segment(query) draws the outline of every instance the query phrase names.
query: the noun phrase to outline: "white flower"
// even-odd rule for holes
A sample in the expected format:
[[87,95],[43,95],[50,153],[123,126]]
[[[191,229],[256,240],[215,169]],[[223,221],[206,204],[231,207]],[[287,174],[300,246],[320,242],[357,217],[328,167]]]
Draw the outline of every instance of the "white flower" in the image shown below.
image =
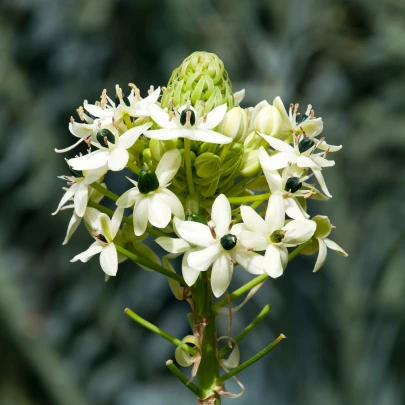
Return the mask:
[[311,245],[301,253],[306,254],[312,254],[316,248],[320,250],[314,267],[313,272],[317,272],[324,264],[326,260],[327,256],[327,248],[331,249],[335,251],[344,257],[347,257],[348,255],[338,244],[331,240],[327,238],[329,235],[333,227],[330,222],[327,216],[317,215],[311,219],[317,224],[316,230],[314,234],[314,239],[316,239],[319,245],[315,248]]
[[178,197],[172,192],[166,188],[171,180],[176,174],[181,164],[181,155],[179,149],[172,149],[164,154],[158,165],[155,173],[148,169],[142,169],[137,182],[127,178],[136,186],[125,192],[115,203],[120,207],[127,208],[134,205],[133,217],[134,225],[134,231],[137,236],[142,235],[145,231],[149,220],[152,225],[158,228],[163,228],[167,226],[170,221],[172,213],[180,219],[184,219],[184,209]]
[[151,130],[146,131],[145,135],[150,138],[154,139],[163,140],[175,139],[180,137],[187,138],[191,140],[207,142],[215,144],[225,144],[230,143],[232,139],[212,130],[222,121],[227,111],[227,105],[223,104],[202,117],[199,114],[190,104],[187,100],[187,104],[180,107],[178,111],[173,111],[169,114],[155,104],[149,104],[148,108],[151,118],[163,129]]
[[86,262],[96,254],[100,253],[100,265],[105,273],[110,276],[115,276],[118,269],[118,256],[116,248],[113,242],[118,232],[123,215],[124,210],[118,207],[111,220],[105,213],[99,213],[96,219],[92,221],[93,229],[93,236],[96,240],[86,251],[79,254],[74,257],[70,262],[75,262],[79,260],[83,262]]
[[119,171],[125,168],[129,158],[128,150],[145,131],[145,130],[151,126],[150,122],[130,129],[120,136],[117,133],[113,134],[109,131],[104,133],[108,136],[104,137],[105,145],[100,145],[100,149],[83,156],[75,158],[69,160],[68,163],[74,170],[90,170],[100,168],[106,164],[111,171]]
[[175,221],[176,229],[181,238],[189,243],[204,249],[188,253],[187,264],[193,269],[200,271],[206,271],[212,264],[211,283],[213,292],[216,297],[220,296],[225,292],[229,285],[232,277],[234,264],[238,263],[249,272],[253,274],[263,274],[263,267],[262,263],[263,257],[243,247],[238,240],[238,236],[242,230],[246,229],[243,224],[234,225],[231,221],[231,207],[225,195],[221,194],[214,202],[212,208],[211,223],[207,225],[191,221]]
[[60,176],[59,178],[66,180],[71,187],[69,188],[63,196],[56,210],[52,215],[56,215],[60,210],[69,200],[73,199],[74,203],[74,210],[75,214],[79,217],[83,217],[84,213],[86,209],[89,198],[89,192],[90,184],[99,179],[107,172],[107,167],[104,166],[97,169],[82,173],[76,173],[77,177],[75,176]]
[[268,159],[266,163],[267,170],[276,170],[288,167],[290,167],[290,173],[300,175],[304,169],[309,168],[311,169],[318,181],[322,190],[328,197],[332,197],[328,190],[321,171],[323,167],[329,167],[334,166],[335,162],[334,161],[330,161],[321,156],[323,154],[313,154],[314,149],[322,142],[307,137],[301,136],[294,137],[294,147],[281,140],[259,133],[259,135],[269,143],[271,147],[279,152]]
[[316,226],[315,222],[305,219],[293,220],[284,225],[285,221],[285,210],[283,198],[281,192],[275,192],[270,197],[266,214],[264,219],[249,206],[241,206],[241,212],[242,218],[248,230],[241,233],[240,238],[243,245],[248,248],[259,251],[266,250],[263,262],[265,272],[274,278],[281,276],[288,263],[288,254],[287,247],[289,247],[301,244],[309,240],[315,232]]
[[291,218],[296,219],[304,219],[309,217],[309,216],[302,207],[300,203],[296,199],[296,197],[304,197],[311,193],[310,191],[301,189],[304,179],[297,177],[288,175],[288,168],[284,169],[281,176],[278,171],[269,169],[267,162],[270,158],[264,148],[261,146],[258,152],[259,156],[259,160],[269,186],[271,193],[279,192],[284,196],[285,210],[286,214]]

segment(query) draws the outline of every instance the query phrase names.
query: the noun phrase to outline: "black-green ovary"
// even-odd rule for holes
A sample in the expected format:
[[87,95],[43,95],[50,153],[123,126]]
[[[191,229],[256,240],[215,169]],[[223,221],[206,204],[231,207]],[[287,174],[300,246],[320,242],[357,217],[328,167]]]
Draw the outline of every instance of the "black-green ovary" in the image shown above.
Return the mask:
[[303,153],[313,147],[314,143],[315,143],[312,139],[305,137],[299,142],[298,147],[300,153]]
[[231,234],[225,234],[220,240],[220,242],[224,250],[228,250],[227,251],[232,249],[236,246],[237,242],[237,239],[235,235]]
[[150,192],[154,191],[159,188],[159,182],[156,175],[153,171],[146,169],[142,168],[139,174],[138,181],[138,188],[140,192],[144,194],[148,194]]

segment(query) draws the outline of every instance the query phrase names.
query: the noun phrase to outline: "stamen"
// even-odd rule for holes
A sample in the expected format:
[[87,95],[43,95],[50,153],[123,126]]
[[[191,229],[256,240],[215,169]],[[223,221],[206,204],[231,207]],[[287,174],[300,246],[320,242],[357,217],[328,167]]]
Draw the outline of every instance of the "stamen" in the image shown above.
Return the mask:
[[167,91],[167,87],[163,86],[161,88],[162,92],[166,92]]
[[231,220],[230,225],[229,223],[228,230],[230,231],[235,223],[235,220]]
[[305,114],[308,116],[312,113],[310,112],[314,110],[312,110],[312,106],[310,103],[308,106]]
[[311,109],[309,117],[311,119],[315,119],[316,117],[315,118],[315,113],[313,109]]
[[105,89],[103,89],[102,93],[100,98],[101,98],[100,106],[104,109],[107,102],[107,90]]
[[237,263],[232,257],[230,260],[230,264],[236,265]]
[[123,94],[122,89],[118,86],[120,85],[116,85],[116,94],[118,98],[120,101],[121,103],[123,100]]
[[304,195],[304,198],[307,199],[311,197],[311,196],[316,194],[316,192],[315,187],[312,187],[307,194]]
[[75,121],[73,117],[71,115],[70,119],[70,123],[73,124]]
[[190,123],[191,113],[191,111],[187,111],[186,114],[186,122],[189,123]]
[[151,85],[149,91],[148,89],[148,93],[149,95],[153,93],[154,91],[154,87],[155,86]]
[[84,115],[84,110],[82,106],[81,106],[75,110],[77,111],[77,112],[81,121],[84,121],[85,120]]
[[172,111],[174,111],[174,103],[173,98],[171,98],[169,104],[171,112]]
[[114,127],[115,128],[118,130],[118,128],[119,130],[118,125],[114,118],[112,118],[112,124]]
[[174,117],[175,114],[173,110],[172,109],[169,113],[169,122],[171,122]]
[[203,123],[206,123],[207,121],[207,114],[204,114],[203,119]]
[[206,106],[206,105],[204,101],[200,100],[200,104],[205,110]]
[[302,130],[302,134],[304,137],[308,137],[307,136],[304,130],[303,131],[303,127],[300,127],[301,132]]
[[293,113],[296,114],[297,114],[298,108],[299,108],[299,104],[297,102],[294,106],[294,108]]
[[217,236],[215,230],[213,226],[209,225],[209,227],[211,234],[214,240],[215,239],[216,239]]
[[136,102],[139,102],[141,99],[140,94],[140,90],[137,88],[135,91],[135,98]]
[[137,88],[137,86],[133,83],[128,83],[128,85],[131,89],[135,91]]
[[90,149],[91,145],[91,136],[86,137],[88,138],[84,138],[84,142],[87,144]]
[[326,158],[330,150],[330,145],[323,155],[323,158]]

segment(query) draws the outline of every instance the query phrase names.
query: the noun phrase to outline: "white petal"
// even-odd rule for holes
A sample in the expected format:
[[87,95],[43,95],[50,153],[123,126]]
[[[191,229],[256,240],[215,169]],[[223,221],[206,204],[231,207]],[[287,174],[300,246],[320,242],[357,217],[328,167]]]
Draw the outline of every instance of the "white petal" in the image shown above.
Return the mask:
[[310,239],[313,235],[316,229],[316,224],[314,221],[303,219],[299,220],[293,220],[287,223],[282,229],[286,232],[283,242],[287,245],[296,245],[304,243]]
[[211,283],[212,289],[214,296],[218,298],[226,291],[231,281],[232,276],[233,272],[233,265],[229,259],[226,254],[221,254],[218,258],[213,264],[211,276]]
[[186,135],[182,135],[188,138],[193,140],[211,143],[216,144],[227,144],[231,142],[232,142],[232,138],[226,136],[211,130],[195,129],[193,130],[187,130],[191,132],[186,133],[188,134]]
[[297,202],[295,198],[286,198],[285,200],[284,198],[285,206],[285,211],[288,216],[293,219],[305,219],[309,217],[309,215],[302,209],[301,205]]
[[118,231],[121,224],[122,218],[123,218],[124,210],[123,208],[117,207],[112,217],[111,222],[111,234],[113,239],[114,239]]
[[240,249],[236,249],[235,251],[231,253],[232,258],[247,271],[252,274],[263,274],[264,272],[263,256],[253,252]]
[[284,270],[287,266],[289,260],[288,257],[288,252],[287,248],[283,246],[279,246],[278,248],[279,248],[281,263]]
[[331,152],[335,152],[339,151],[342,147],[342,145],[336,145],[338,146],[328,144],[324,141],[322,142],[317,144],[317,148],[322,150]]
[[84,138],[80,139],[77,142],[70,146],[63,149],[56,149],[55,147],[54,151],[57,153],[64,153],[69,151],[73,149],[79,145],[79,144],[83,142]]
[[332,196],[329,191],[326,185],[325,181],[321,172],[321,169],[318,169],[312,168],[312,170],[316,178],[317,179],[322,190],[327,197],[332,198]]
[[202,250],[190,253],[188,257],[188,265],[193,268],[200,271],[204,271],[208,269],[211,265],[219,256],[223,251],[219,244],[215,243]]
[[265,272],[272,278],[277,278],[283,274],[283,267],[281,259],[281,253],[278,247],[271,244],[267,247],[263,262]]
[[136,188],[131,188],[125,192],[120,196],[116,202],[117,207],[126,208],[131,207],[136,201],[140,193],[138,189]]
[[295,153],[278,152],[277,154],[270,156],[266,163],[266,170],[276,170],[284,168],[289,166],[290,162],[292,164],[296,163],[297,157]]
[[181,164],[181,152],[177,149],[173,149],[163,154],[161,159],[156,169],[156,175],[159,181],[160,186],[166,186],[172,179],[176,174]]
[[84,217],[84,219],[91,229],[100,229],[101,225],[99,219],[100,211],[94,208],[90,207],[88,207],[85,212]]
[[74,197],[74,202],[75,212],[79,217],[83,217],[84,214],[87,206],[88,198],[89,194],[88,191],[88,187],[90,187],[83,182],[81,182],[78,187]]
[[62,244],[65,245],[68,243],[71,237],[78,227],[81,222],[82,218],[73,213],[73,214],[68,225],[67,232],[64,240]]
[[268,231],[270,235],[276,230],[280,230],[284,226],[285,218],[285,205],[283,196],[280,192],[276,192],[270,196],[265,218],[268,227]]
[[307,167],[312,168],[319,168],[319,167],[311,158],[304,156],[298,156],[297,160],[296,162],[298,167],[303,168]]
[[325,243],[322,239],[318,238],[317,239],[319,243],[319,251],[317,259],[314,267],[313,272],[317,272],[324,264],[326,260],[327,256],[327,247]]
[[88,185],[100,179],[102,176],[106,174],[108,170],[108,167],[109,166],[105,165],[99,168],[83,172],[85,178],[84,183]]
[[92,115],[96,117],[101,117],[105,114],[105,110],[104,110],[99,106],[97,106],[92,104],[88,104],[86,100],[83,105],[86,110]]
[[68,164],[75,170],[90,170],[99,168],[105,165],[108,161],[109,156],[111,152],[107,151],[98,150],[86,155],[68,160]]
[[207,247],[214,243],[214,240],[212,236],[208,226],[197,222],[191,221],[180,221],[175,219],[174,221],[178,235],[183,239],[192,244],[198,246]]
[[222,236],[229,233],[229,226],[231,222],[231,209],[230,204],[228,200],[224,194],[220,194],[215,200],[213,204],[212,209],[211,218],[215,225],[215,229],[216,233]]
[[116,148],[114,149],[113,149],[109,156],[108,160],[108,164],[109,168],[113,171],[119,171],[124,169],[128,161],[129,157],[129,153],[124,149]]
[[69,125],[69,131],[75,136],[83,139],[88,137],[92,135],[95,128],[94,124],[80,123],[74,122],[70,122]]
[[335,165],[335,161],[326,159],[321,156],[317,155],[312,155],[312,160],[320,167],[331,167]]
[[261,165],[267,181],[271,192],[282,191],[282,180],[280,175],[277,170],[273,170],[269,169],[267,163],[270,157],[263,147],[260,147],[258,155],[259,159]]
[[143,104],[146,102],[146,103],[150,103],[154,104],[158,101],[160,94],[161,90],[160,86],[145,98],[140,102]]
[[230,233],[238,237],[243,231],[247,231],[248,229],[244,223],[239,223],[234,225],[233,225],[229,232]]
[[115,276],[117,272],[118,268],[118,258],[117,251],[114,244],[115,243],[111,243],[103,249],[100,255],[100,264],[103,270],[107,275],[111,276]]
[[187,285],[191,287],[196,281],[200,273],[201,272],[193,268],[188,265],[188,258],[189,254],[195,251],[195,249],[190,250],[184,254],[182,261],[182,271],[183,277]]
[[273,104],[273,106],[277,108],[281,115],[285,125],[291,126],[289,119],[289,117],[284,105],[280,97],[278,96],[274,99]]
[[240,206],[240,210],[243,221],[248,229],[255,232],[265,235],[268,233],[268,228],[266,223],[264,219],[254,210],[249,206]]
[[259,135],[268,142],[271,147],[276,150],[282,152],[288,153],[290,154],[294,153],[294,148],[290,145],[283,141],[273,137],[258,132]]
[[257,251],[261,251],[266,249],[269,243],[269,238],[264,234],[260,234],[255,232],[245,231],[241,233],[240,238],[242,245],[249,249],[252,249]]
[[338,244],[331,240],[325,238],[323,240],[329,249],[331,249],[335,251],[341,255],[345,257],[349,256],[348,255],[348,253],[343,250]]
[[185,218],[183,205],[176,195],[174,193],[167,189],[162,189],[159,193],[160,196],[165,203],[170,209],[173,214],[173,215],[182,220]]
[[223,119],[227,111],[227,104],[221,104],[223,105],[217,107],[207,114],[207,117],[206,122],[201,122],[199,126],[198,125],[198,129],[212,129],[216,127]]
[[164,128],[168,128],[173,127],[173,121],[169,121],[169,114],[159,107],[158,105],[154,104],[148,104],[147,107],[151,117],[160,127]]
[[71,258],[71,262],[75,262],[79,260],[83,262],[86,262],[95,255],[99,253],[103,250],[103,246],[101,246],[98,242],[94,242],[86,251],[81,253],[77,255],[72,259]]
[[299,127],[303,127],[302,128],[307,135],[307,136],[311,138],[316,136],[320,134],[323,130],[324,125],[321,117],[318,118],[314,119],[307,119],[300,124],[299,123]]
[[239,91],[234,93],[234,98],[236,103],[239,104],[241,103],[245,95],[245,89],[243,89]]
[[160,237],[159,237],[154,241],[158,244],[165,250],[171,253],[179,254],[187,251],[191,248],[190,244],[186,241],[180,238]]
[[140,135],[142,135],[151,125],[151,123],[146,123],[146,124],[139,126],[134,127],[125,132],[124,134],[119,137],[119,141],[118,146],[121,149],[127,149],[131,147],[136,142]]
[[150,199],[143,196],[137,200],[134,207],[133,217],[134,229],[136,236],[140,236],[144,234],[147,227],[148,221],[148,206],[150,203]]
[[80,185],[76,183],[70,187],[63,196],[56,210],[52,215],[56,215],[63,206],[65,204],[73,197],[79,186]]
[[167,140],[176,139],[180,137],[184,137],[187,132],[187,130],[179,128],[174,128],[172,129],[169,128],[165,129],[149,130],[145,131],[145,136],[152,139],[165,140]]
[[111,221],[108,215],[104,213],[100,213],[98,217],[98,220],[100,224],[102,233],[105,238],[110,242],[113,240]]
[[171,217],[171,210],[159,193],[156,193],[150,197],[150,205],[148,205],[148,218],[150,223],[154,226],[158,228],[163,228],[167,226],[170,221]]

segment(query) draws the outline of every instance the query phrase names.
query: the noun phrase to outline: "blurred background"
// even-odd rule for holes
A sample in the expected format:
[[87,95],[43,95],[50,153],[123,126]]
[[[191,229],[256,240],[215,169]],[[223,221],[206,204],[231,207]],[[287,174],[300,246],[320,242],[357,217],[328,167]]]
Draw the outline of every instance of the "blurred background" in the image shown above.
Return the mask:
[[[349,252],[347,260],[329,250],[327,264],[316,275],[311,272],[316,256],[300,256],[280,279],[269,281],[232,321],[235,336],[268,302],[274,306],[267,319],[241,345],[242,361],[261,350],[281,332],[288,337],[270,355],[239,376],[248,389],[244,397],[235,400],[225,399],[223,404],[334,405],[400,405],[405,403],[405,301],[405,203],[405,3],[400,0],[301,0],[281,1],[259,0],[6,0],[0,1],[0,141],[0,405],[85,405],[192,404],[195,398],[166,370],[165,361],[175,355],[173,347],[131,321],[122,313],[126,306],[179,337],[190,333],[186,322],[187,304],[173,299],[165,278],[125,262],[116,277],[105,283],[97,258],[86,264],[68,262],[74,255],[86,249],[91,239],[81,228],[66,247],[61,246],[70,215],[67,211],[51,217],[61,197],[63,182],[55,176],[66,173],[63,157],[52,152],[73,143],[68,130],[69,118],[84,99],[95,101],[104,87],[113,93],[115,84],[135,83],[144,92],[152,85],[166,85],[173,69],[197,49],[217,53],[229,72],[235,90],[246,88],[245,107],[279,95],[285,103],[313,104],[317,116],[323,117],[328,143],[345,145],[334,157],[337,166],[324,172],[333,199],[329,203],[312,202],[313,213],[328,215],[337,227],[330,237]],[[232,286],[236,288],[251,277],[241,269],[235,272]],[[239,387],[230,383],[227,388],[237,392]]]

